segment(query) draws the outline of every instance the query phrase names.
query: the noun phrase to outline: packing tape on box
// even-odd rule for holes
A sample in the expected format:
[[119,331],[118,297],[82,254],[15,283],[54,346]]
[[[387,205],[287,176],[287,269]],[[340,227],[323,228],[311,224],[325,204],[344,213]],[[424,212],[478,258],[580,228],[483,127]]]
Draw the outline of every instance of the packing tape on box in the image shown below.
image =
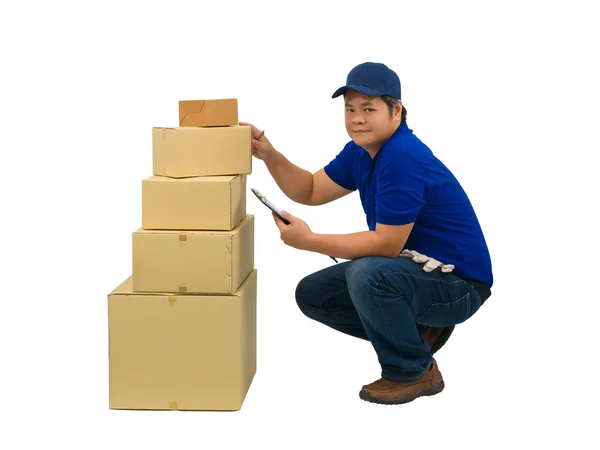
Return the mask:
[[179,233],[178,238],[179,243],[179,247],[185,247],[187,243],[187,234],[183,233]]
[[170,402],[169,405],[169,409],[172,410],[178,410],[178,402]]
[[179,288],[179,292],[187,292],[187,287],[185,286],[180,286]]
[[177,297],[175,296],[169,296],[168,300],[169,304],[169,306],[175,306],[175,305],[177,302]]

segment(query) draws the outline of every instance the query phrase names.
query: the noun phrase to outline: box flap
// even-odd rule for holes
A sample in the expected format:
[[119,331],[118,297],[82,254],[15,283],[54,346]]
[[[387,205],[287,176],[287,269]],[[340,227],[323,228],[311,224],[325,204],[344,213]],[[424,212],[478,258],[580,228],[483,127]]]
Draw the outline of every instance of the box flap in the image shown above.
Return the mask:
[[157,175],[153,175],[143,179],[143,181],[156,182],[165,182],[169,183],[186,182],[230,182],[242,175],[223,175],[209,176],[197,177],[175,178]]
[[133,295],[138,296],[173,296],[178,297],[182,296],[189,297],[221,297],[226,296],[241,297],[241,296],[248,285],[252,278],[256,276],[257,270],[255,267],[250,273],[234,293],[213,293],[207,294],[189,293],[159,292],[134,292],[132,289],[132,276],[129,277],[124,281],[109,294],[109,296],[116,296],[114,295],[125,296]]
[[226,126],[238,123],[238,103],[237,98],[219,98],[215,99],[179,100],[179,126]]
[[132,286],[132,276],[130,276],[125,280],[121,283],[121,284],[111,291],[109,295],[114,295],[126,293],[131,292]]
[[190,114],[201,114],[206,104],[206,100],[180,100],[179,103],[179,126],[182,126],[189,113]]
[[253,215],[247,214],[236,227],[231,230],[174,230],[152,229],[147,229],[139,228],[132,233],[135,234],[165,234],[192,235],[198,234],[205,235],[218,235],[231,236],[239,233],[242,227],[243,227],[255,216]]
[[172,293],[164,292],[166,293],[158,292],[134,292],[132,289],[132,282],[133,278],[134,277],[130,276],[118,286],[114,290],[110,292],[109,296],[118,295],[125,295],[123,296],[132,295],[141,295],[146,296],[150,295],[155,296],[162,296],[181,295],[178,293]]

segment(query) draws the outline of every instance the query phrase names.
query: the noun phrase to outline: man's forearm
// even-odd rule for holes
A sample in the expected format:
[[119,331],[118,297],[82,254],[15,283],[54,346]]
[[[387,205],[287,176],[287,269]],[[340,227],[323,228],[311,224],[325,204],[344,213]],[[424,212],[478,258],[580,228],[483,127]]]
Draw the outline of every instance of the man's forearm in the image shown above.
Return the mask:
[[306,204],[312,195],[313,183],[313,174],[291,163],[284,155],[275,150],[269,158],[265,159],[265,163],[269,171],[281,190],[286,194],[286,196],[297,203]]
[[335,257],[346,259],[353,259],[365,256],[381,256],[394,257],[398,254],[392,254],[393,250],[389,248],[383,238],[374,231],[364,231],[355,233],[339,235],[321,234],[313,233],[308,241],[306,250],[312,251]]

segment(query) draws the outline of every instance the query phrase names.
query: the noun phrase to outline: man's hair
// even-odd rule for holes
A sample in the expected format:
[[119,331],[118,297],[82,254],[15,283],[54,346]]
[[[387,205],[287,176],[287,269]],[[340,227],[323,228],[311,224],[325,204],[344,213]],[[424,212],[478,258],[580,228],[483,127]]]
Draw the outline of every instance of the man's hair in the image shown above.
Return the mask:
[[[394,107],[398,101],[399,100],[395,98],[388,95],[384,95],[381,97],[388,107],[390,115],[390,117],[393,116]],[[407,112],[406,108],[402,104],[401,118],[402,122],[406,120]]]

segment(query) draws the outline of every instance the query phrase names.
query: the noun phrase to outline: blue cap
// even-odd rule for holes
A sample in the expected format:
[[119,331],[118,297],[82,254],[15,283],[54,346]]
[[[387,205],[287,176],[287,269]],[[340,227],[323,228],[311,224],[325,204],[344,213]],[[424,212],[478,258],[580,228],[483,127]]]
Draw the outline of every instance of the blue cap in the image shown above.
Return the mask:
[[397,99],[401,99],[401,85],[398,75],[392,70],[382,63],[366,62],[353,68],[349,73],[347,77],[346,85],[339,88],[332,96],[333,99],[345,93],[347,89],[352,89],[367,95],[375,96],[388,95]]

